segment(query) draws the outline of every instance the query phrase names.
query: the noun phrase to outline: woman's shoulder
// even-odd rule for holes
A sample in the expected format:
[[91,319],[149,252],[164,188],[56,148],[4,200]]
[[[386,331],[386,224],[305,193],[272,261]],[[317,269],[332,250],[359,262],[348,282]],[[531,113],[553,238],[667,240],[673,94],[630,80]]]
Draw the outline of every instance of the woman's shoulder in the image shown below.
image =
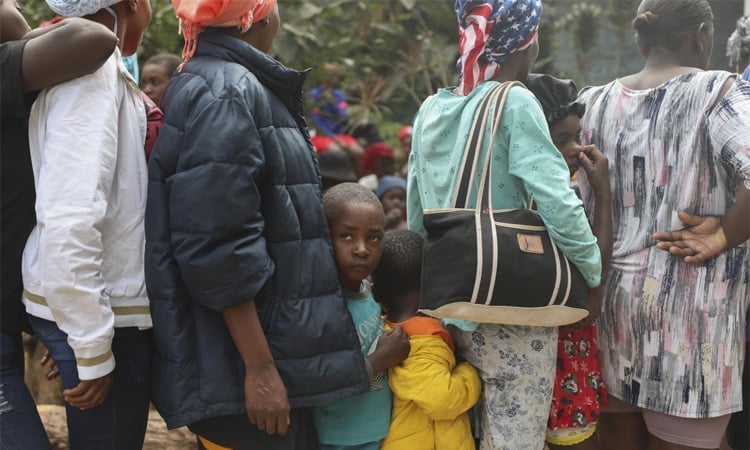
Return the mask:
[[736,80],[736,74],[721,70],[708,70],[706,71],[699,71],[686,74],[676,77],[669,83],[665,83],[665,88],[671,88],[685,90],[701,91],[711,93],[724,90],[726,82]]
[[613,80],[612,82],[603,85],[593,86],[586,86],[581,89],[578,94],[577,102],[587,105],[599,98],[604,94],[617,86],[617,80]]

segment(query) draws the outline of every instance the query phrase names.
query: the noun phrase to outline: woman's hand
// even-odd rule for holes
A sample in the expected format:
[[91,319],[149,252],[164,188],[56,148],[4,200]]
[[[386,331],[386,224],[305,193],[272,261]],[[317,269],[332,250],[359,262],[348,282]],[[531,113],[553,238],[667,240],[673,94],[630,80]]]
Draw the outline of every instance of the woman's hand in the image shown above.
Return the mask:
[[694,216],[682,211],[678,213],[679,219],[688,226],[681,230],[654,233],[652,237],[658,241],[657,248],[664,250],[683,258],[686,263],[698,264],[725,251],[729,246],[719,217],[711,216]]
[[245,384],[245,403],[249,421],[263,431],[270,435],[286,435],[290,422],[290,407],[286,389],[275,366],[272,364],[258,369],[246,369]]

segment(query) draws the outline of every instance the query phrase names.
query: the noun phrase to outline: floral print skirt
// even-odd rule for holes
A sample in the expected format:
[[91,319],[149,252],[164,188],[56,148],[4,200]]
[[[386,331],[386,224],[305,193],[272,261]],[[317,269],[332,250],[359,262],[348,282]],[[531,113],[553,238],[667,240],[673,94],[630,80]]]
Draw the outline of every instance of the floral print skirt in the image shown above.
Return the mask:
[[480,324],[475,331],[454,331],[457,354],[477,368],[483,383],[483,391],[476,408],[475,428],[479,434],[479,450],[541,450],[544,445],[555,374],[558,330],[554,328],[512,326],[492,324]]

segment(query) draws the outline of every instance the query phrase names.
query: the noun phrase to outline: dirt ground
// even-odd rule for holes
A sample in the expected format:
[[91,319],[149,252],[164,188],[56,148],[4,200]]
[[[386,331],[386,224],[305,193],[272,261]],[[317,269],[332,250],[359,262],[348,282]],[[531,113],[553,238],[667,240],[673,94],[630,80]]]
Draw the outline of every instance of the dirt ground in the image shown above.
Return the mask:
[[[186,427],[174,430],[167,430],[163,420],[156,411],[152,409],[149,415],[148,427],[143,449],[148,450],[191,450],[196,449],[195,437]],[[64,407],[57,405],[40,405],[38,409],[51,443],[54,450],[68,450],[67,430]]]

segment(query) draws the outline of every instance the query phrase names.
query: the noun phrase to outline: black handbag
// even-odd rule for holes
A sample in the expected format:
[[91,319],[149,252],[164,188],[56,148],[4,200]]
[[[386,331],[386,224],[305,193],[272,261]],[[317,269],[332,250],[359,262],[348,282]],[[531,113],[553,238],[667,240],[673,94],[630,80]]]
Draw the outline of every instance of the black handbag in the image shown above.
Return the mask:
[[[491,150],[508,93],[513,85],[523,86],[516,82],[501,84],[486,95],[480,104],[467,142],[452,208],[425,210],[423,220],[427,235],[424,243],[420,305],[420,311],[434,317],[472,320],[478,322],[533,326],[560,326],[574,323],[586,317],[588,288],[582,275],[552,241],[538,212],[533,210],[533,198],[528,209],[491,210]],[[489,145],[484,161],[478,161],[491,105],[495,105]],[[480,177],[479,163],[482,167],[476,207],[467,206],[474,173]]]

